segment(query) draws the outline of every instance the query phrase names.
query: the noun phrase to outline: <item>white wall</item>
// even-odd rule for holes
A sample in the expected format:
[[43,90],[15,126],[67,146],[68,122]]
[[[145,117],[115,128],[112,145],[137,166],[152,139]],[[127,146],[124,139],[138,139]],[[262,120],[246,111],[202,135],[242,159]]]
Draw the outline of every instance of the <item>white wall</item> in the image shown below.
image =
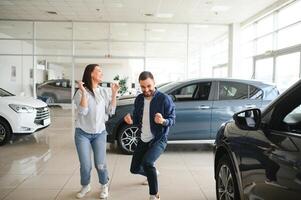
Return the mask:
[[[0,81],[0,87],[8,91],[17,95],[21,95],[22,93],[26,96],[32,96],[33,81],[34,80],[30,78],[30,69],[32,69],[32,57],[30,56],[0,56],[0,72],[1,76]],[[16,78],[12,80],[11,73],[11,69],[12,65],[16,67]]]

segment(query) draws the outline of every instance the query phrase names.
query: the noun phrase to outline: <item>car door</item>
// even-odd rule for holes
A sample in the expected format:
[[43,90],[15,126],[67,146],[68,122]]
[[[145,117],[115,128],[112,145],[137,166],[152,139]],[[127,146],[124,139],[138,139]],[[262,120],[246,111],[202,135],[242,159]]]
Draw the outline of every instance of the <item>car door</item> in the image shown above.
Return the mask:
[[262,91],[254,86],[244,83],[229,81],[219,81],[217,87],[217,91],[216,99],[213,103],[212,111],[211,134],[211,138],[215,139],[216,134],[221,124],[230,120],[235,112],[249,108],[261,107],[262,101]]
[[173,97],[176,107],[176,123],[171,129],[169,136],[169,140],[192,140],[209,139],[210,135],[211,111],[212,104],[211,95],[211,88],[212,82],[199,82],[185,85],[169,93]]
[[70,80],[61,80],[60,83],[60,97],[61,103],[71,103],[71,93]]
[[299,89],[275,105],[263,120],[261,130],[257,131],[250,131],[246,140],[247,141],[241,157],[242,163],[241,167],[244,192],[249,199],[255,198],[260,199],[299,199],[301,195],[301,117],[301,99],[300,94],[301,90]]

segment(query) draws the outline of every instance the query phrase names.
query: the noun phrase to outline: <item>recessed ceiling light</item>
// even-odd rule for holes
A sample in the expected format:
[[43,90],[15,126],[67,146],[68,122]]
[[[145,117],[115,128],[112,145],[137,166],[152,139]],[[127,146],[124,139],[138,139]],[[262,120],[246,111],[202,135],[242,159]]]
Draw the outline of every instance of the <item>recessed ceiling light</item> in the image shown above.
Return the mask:
[[162,18],[171,18],[175,15],[171,13],[159,13],[155,15],[157,16],[155,17]]
[[123,6],[123,4],[121,3],[110,3],[106,6],[114,8],[122,8]]
[[193,28],[208,28],[208,25],[196,24],[197,25],[192,25]]
[[48,14],[57,15],[58,15],[58,13],[54,11],[47,11]]
[[153,17],[155,15],[151,13],[146,13],[142,15],[145,15],[143,16],[149,17]]
[[150,31],[160,33],[166,32],[166,30],[164,29],[150,29]]
[[221,12],[229,10],[231,8],[228,6],[224,6],[220,5],[222,6],[213,6],[211,9],[212,11],[217,12]]

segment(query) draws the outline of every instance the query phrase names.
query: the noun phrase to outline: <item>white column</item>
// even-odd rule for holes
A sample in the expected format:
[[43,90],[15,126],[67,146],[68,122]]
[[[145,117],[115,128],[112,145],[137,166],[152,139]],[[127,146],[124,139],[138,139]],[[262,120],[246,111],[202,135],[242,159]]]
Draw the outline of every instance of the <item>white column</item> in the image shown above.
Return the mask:
[[228,60],[228,77],[233,77],[233,74],[235,77],[235,72],[237,73],[239,66],[239,62],[240,58],[239,51],[240,31],[240,24],[230,24],[229,27],[229,37]]

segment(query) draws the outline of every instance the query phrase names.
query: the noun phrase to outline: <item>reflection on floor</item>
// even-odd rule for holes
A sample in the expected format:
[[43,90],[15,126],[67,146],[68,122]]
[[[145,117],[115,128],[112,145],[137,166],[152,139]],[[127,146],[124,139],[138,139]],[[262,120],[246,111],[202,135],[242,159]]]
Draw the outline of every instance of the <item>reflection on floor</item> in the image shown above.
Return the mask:
[[[76,192],[80,188],[79,177],[79,164],[74,144],[73,135],[73,122],[71,110],[64,110],[57,108],[51,108],[52,123],[50,127],[34,134],[25,136],[15,136],[11,142],[4,146],[0,147],[0,199],[10,200],[27,199],[34,199],[38,200],[49,199],[75,199]],[[159,160],[157,166],[160,171],[159,184],[161,199],[171,200],[202,200],[215,199],[215,184],[213,176],[213,156],[211,146],[191,145],[169,145],[167,150]],[[123,155],[113,148],[110,149],[108,144],[108,156],[107,158],[110,176],[110,200],[135,200],[148,199],[148,187],[141,185],[145,178],[130,174],[129,169],[131,156]],[[91,182],[92,186],[92,190],[85,199],[98,199],[99,193],[99,186],[95,169],[93,169]]]

